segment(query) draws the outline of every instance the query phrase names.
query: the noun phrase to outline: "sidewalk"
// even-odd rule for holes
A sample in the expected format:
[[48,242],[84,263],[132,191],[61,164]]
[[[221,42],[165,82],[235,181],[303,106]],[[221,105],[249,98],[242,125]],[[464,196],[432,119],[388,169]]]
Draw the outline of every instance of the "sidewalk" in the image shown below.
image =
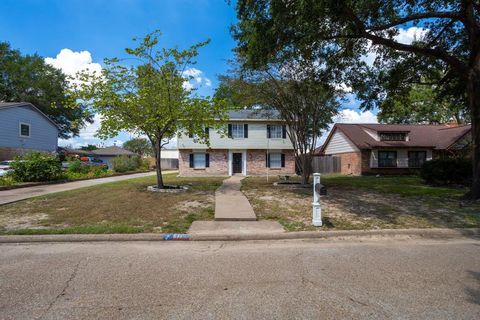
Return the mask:
[[58,184],[44,185],[0,191],[0,205],[18,201],[47,194],[71,190],[92,186],[100,184],[125,180],[143,177],[152,176],[156,174],[155,172],[146,172],[148,173],[143,173],[120,176],[108,177],[97,179],[69,182]]
[[233,176],[224,181],[221,187],[216,190],[215,197],[215,221],[257,221],[256,216],[248,200],[240,190],[241,184],[241,180],[245,177],[237,176]]

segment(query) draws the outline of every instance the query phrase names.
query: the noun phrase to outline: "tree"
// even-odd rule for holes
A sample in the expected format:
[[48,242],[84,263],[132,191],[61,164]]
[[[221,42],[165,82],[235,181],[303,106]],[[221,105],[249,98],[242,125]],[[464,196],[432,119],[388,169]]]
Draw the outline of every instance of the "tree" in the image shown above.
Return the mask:
[[123,65],[128,61],[115,58],[105,60],[105,66],[100,74],[84,72],[78,74],[77,80],[80,84],[72,89],[72,94],[77,98],[91,105],[94,110],[102,115],[102,121],[97,135],[103,138],[113,137],[123,130],[129,131],[139,135],[146,135],[151,144],[155,154],[157,177],[157,188],[164,188],[161,167],[161,148],[165,145],[178,133],[195,134],[199,141],[208,142],[208,136],[205,131],[205,126],[216,127],[222,124],[214,119],[225,120],[225,112],[221,103],[212,103],[211,99],[199,97],[185,87],[184,83],[186,79],[184,73],[186,67],[194,64],[200,48],[208,43],[207,41],[194,45],[188,49],[180,50],[173,48],[158,48],[160,32],[156,31],[143,38],[136,48],[127,48],[126,51],[138,64],[130,66]]
[[96,145],[89,144],[85,146],[83,146],[79,149],[86,151],[90,151],[98,149]]
[[66,92],[68,86],[68,82],[65,75],[58,69],[45,63],[43,58],[36,54],[32,55],[23,55],[17,50],[12,49],[8,43],[4,42],[0,42],[0,101],[21,102],[29,102],[33,104],[44,113],[60,127],[60,138],[68,138],[72,135],[77,137],[80,129],[87,123],[91,123],[93,120],[92,116],[87,107],[80,104],[72,104],[70,100],[71,98]]
[[[378,106],[389,95],[394,95],[410,84],[429,78],[427,73],[441,69],[443,77],[435,84],[451,93],[460,89],[467,98],[472,125],[473,149],[473,179],[471,194],[476,199],[480,198],[480,18],[480,4],[475,0],[458,0],[454,1],[440,0],[387,1],[375,0],[326,0],[322,1],[308,0],[285,1],[277,0],[239,0],[237,4],[238,23],[233,31],[238,43],[238,51],[248,64],[259,68],[287,52],[300,48],[307,48],[329,57],[327,65],[338,72],[338,79],[349,83],[360,98],[364,100],[363,108]],[[400,29],[415,26],[423,32],[411,43],[401,42],[398,37]],[[360,59],[369,52],[378,55],[372,68]]]
[[153,151],[151,143],[146,139],[144,138],[134,138],[130,140],[129,140],[124,143],[123,144],[123,148],[130,151],[138,154],[143,157],[144,156],[151,156],[153,155]]
[[311,173],[311,166],[312,158],[318,139],[331,122],[339,107],[339,93],[322,78],[323,73],[318,67],[315,59],[307,58],[303,56],[279,63],[270,63],[267,68],[260,70],[245,69],[237,71],[236,76],[232,77],[224,76],[220,78],[220,85],[216,92],[216,96],[227,101],[238,108],[245,107],[260,107],[264,110],[274,109],[278,111],[281,119],[285,121],[288,129],[287,134],[294,148],[296,163],[301,172],[302,184],[308,184]]

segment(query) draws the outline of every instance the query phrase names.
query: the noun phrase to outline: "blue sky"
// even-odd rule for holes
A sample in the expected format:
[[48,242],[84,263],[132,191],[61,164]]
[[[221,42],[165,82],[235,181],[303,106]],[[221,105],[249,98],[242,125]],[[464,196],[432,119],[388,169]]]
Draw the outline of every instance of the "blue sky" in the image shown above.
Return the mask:
[[[132,45],[132,37],[141,36],[159,28],[164,34],[160,42],[167,47],[176,46],[183,48],[210,38],[212,43],[201,49],[195,71],[199,79],[192,84],[199,87],[198,94],[211,95],[217,84],[217,75],[227,72],[228,66],[227,60],[233,57],[232,49],[236,46],[228,27],[235,22],[235,7],[224,0],[89,0],[0,0],[0,41],[9,41],[12,47],[18,49],[23,53],[37,53],[46,58],[50,63],[66,72],[75,71],[82,67],[100,68],[104,57],[127,57],[123,49]],[[101,119],[97,117],[95,123],[81,131],[81,137],[59,142],[76,146],[88,143],[101,143],[94,135]],[[368,122],[377,121],[373,113],[358,113],[358,103],[353,100],[343,106],[348,109],[344,121]],[[123,133],[117,137],[103,142],[108,145],[121,143],[129,139],[129,134]]]

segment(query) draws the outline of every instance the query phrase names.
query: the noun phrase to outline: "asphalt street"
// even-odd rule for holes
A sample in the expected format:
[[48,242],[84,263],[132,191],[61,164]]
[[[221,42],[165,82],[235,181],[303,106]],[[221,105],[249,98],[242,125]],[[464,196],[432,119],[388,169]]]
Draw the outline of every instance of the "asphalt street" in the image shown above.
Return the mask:
[[452,240],[389,240],[383,239],[365,241],[339,240],[302,240],[219,242],[117,242],[8,244],[0,245],[0,319],[480,319],[480,241],[467,238]]

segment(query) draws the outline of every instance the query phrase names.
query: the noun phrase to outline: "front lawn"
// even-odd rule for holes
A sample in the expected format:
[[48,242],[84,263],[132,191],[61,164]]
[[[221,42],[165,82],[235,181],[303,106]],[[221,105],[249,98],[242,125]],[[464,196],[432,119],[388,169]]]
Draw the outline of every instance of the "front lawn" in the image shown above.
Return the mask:
[[191,223],[196,220],[212,220],[214,215],[214,192],[222,183],[224,177],[206,178],[180,178],[173,173],[164,175],[165,183],[187,185],[191,188],[185,193],[153,193],[146,190],[147,185],[155,184],[156,176],[121,181],[38,197],[11,204],[0,206],[0,234],[39,234],[62,233],[124,233],[147,232],[186,232]]
[[312,188],[302,188],[272,187],[277,178],[270,178],[268,183],[265,177],[250,177],[243,180],[242,189],[252,204],[259,219],[267,219],[278,220],[288,231],[336,229],[422,228],[438,227],[443,228],[466,227],[480,227],[480,203],[467,201],[460,199],[466,190],[457,188],[435,187],[424,184],[420,178],[415,176],[395,176],[391,177],[324,175],[321,182],[328,187],[328,195],[321,198],[322,205],[323,227],[317,228],[311,225],[312,206]]

